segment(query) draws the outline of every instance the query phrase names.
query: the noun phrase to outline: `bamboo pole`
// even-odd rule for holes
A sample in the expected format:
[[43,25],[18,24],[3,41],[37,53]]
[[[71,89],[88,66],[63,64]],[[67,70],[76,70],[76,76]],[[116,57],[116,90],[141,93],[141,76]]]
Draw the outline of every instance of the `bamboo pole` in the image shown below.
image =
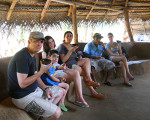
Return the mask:
[[[93,5],[86,17],[87,20],[89,16],[94,8]],[[97,4],[98,0],[96,0],[94,4],[95,6]]]
[[72,10],[72,6],[70,4],[70,7],[68,11],[67,16],[70,16]]
[[77,28],[76,15],[76,6],[74,4],[72,7],[72,21],[73,25],[74,37],[74,43],[77,44],[78,43],[78,39]]
[[[103,22],[105,18],[106,17],[109,10],[106,10],[104,17],[103,18]],[[115,2],[115,0],[112,0],[110,5],[110,9],[112,6]]]
[[102,9],[106,10],[104,9],[115,11],[121,11],[123,10],[119,10],[107,7],[103,7],[98,5],[94,5],[87,3],[74,1],[70,1],[58,0],[50,0],[53,1],[65,4],[72,5],[76,5],[74,4],[81,6],[87,6],[97,8]]
[[125,20],[125,24],[129,37],[131,42],[134,42],[133,36],[131,30],[129,21],[129,17],[127,8],[125,8],[124,11]]
[[41,15],[40,21],[42,21],[46,13],[46,11],[48,8],[51,1],[52,0],[47,0],[43,9]]
[[10,17],[15,6],[17,2],[17,0],[13,0],[13,1],[9,10],[6,17],[6,20],[10,20]]

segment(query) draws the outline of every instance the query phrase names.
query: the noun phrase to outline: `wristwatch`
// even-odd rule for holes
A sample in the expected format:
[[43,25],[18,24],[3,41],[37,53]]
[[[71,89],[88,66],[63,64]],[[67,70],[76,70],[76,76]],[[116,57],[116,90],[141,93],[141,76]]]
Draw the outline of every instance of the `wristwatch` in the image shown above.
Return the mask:
[[45,87],[44,90],[45,91],[50,87]]

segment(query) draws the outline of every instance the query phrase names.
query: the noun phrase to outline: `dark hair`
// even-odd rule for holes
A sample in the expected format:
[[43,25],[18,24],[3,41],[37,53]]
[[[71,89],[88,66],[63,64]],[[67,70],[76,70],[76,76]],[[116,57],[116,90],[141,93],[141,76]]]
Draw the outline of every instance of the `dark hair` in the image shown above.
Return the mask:
[[53,39],[54,43],[54,49],[56,47],[55,40],[50,36],[45,36],[45,39],[43,45],[43,47],[44,53],[45,51],[48,56],[48,52],[50,51],[49,45],[49,41],[48,43],[49,39]]
[[[64,34],[64,39],[67,33],[68,33],[72,34],[73,37],[73,33],[70,31],[66,31]],[[65,42],[65,40],[62,41]]]
[[108,35],[110,35],[114,36],[112,33],[108,33]]
[[51,56],[56,53],[57,54],[59,54],[57,50],[50,50],[48,53],[49,56]]

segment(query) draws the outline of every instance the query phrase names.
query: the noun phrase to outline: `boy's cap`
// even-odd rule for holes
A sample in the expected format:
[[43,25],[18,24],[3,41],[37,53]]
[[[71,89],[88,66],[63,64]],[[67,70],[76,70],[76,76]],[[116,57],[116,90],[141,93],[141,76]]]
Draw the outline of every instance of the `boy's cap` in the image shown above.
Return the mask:
[[36,32],[31,32],[29,36],[29,40],[36,39],[40,39],[45,40],[44,35],[42,32],[34,31]]
[[97,37],[95,38],[100,38],[100,39],[104,37],[100,35],[102,34],[96,33],[95,33],[93,37],[93,38]]

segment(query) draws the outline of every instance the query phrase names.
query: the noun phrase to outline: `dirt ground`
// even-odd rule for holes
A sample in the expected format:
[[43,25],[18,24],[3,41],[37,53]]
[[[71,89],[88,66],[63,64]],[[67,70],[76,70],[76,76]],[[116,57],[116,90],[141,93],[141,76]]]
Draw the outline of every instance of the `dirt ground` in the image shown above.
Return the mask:
[[147,75],[134,76],[135,78],[136,79],[130,82],[133,84],[133,87],[128,87],[123,85],[123,79],[119,79],[121,78],[110,80],[113,84],[112,88],[101,83],[101,86],[95,90],[103,94],[107,97],[105,99],[101,100],[96,99],[91,97],[88,89],[84,87],[83,93],[84,95],[85,100],[86,100],[90,107],[88,108],[82,108],[75,105],[70,102],[66,101],[66,105],[68,109],[68,111],[63,113],[59,120],[150,120],[150,75],[146,74]]

